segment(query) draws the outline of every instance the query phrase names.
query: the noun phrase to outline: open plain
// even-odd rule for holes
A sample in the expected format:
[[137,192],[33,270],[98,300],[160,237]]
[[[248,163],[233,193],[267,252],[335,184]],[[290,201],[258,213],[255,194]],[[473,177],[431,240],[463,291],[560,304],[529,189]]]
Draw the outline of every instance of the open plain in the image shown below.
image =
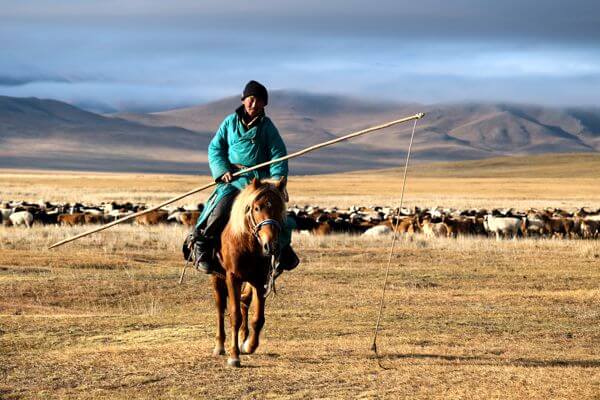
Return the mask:
[[[278,279],[278,295],[267,302],[267,322],[257,354],[242,357],[242,369],[227,369],[224,358],[212,358],[215,317],[207,276],[191,272],[182,286],[176,283],[182,266],[180,246],[186,231],[180,226],[143,227],[127,224],[49,251],[47,245],[87,229],[35,226],[31,229],[0,227],[0,398],[519,398],[557,398],[592,399],[600,397],[600,240],[494,240],[482,238],[428,239],[417,237],[399,242],[393,257],[379,341],[382,369],[370,349],[391,239],[344,236],[316,237],[296,235],[293,242],[303,261],[299,268]],[[407,184],[406,205],[461,207],[527,207],[600,208],[600,156],[574,155],[509,158],[411,167]],[[0,172],[0,200],[131,201],[158,202],[209,181],[208,177],[23,171]],[[331,206],[366,205],[398,205],[401,182],[400,169],[371,172],[290,178],[291,203]],[[186,202],[203,201],[208,194],[202,194]]]

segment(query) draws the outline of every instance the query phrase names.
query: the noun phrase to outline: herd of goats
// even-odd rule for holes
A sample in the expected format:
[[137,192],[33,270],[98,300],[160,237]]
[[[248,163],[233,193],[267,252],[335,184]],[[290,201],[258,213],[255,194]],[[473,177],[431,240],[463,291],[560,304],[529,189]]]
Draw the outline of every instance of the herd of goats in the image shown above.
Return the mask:
[[[317,235],[326,235],[334,233],[345,233],[372,236],[385,235],[395,231],[405,235],[422,234],[429,237],[494,236],[498,239],[506,238],[529,237],[598,239],[600,232],[600,209],[581,208],[571,212],[555,208],[531,209],[526,211],[473,209],[469,210],[405,208],[400,209],[387,207],[352,207],[344,209],[294,205],[288,208],[288,218],[293,220],[297,231]],[[21,226],[30,227],[34,224],[71,226],[89,224],[104,224],[145,209],[145,204],[119,203],[113,202],[94,205],[77,203],[71,204],[52,204],[48,202],[33,203],[12,201],[2,203],[0,210],[0,222],[5,226]],[[137,217],[130,222],[142,225],[172,224],[194,225],[202,209],[202,204],[190,206],[160,209]]]

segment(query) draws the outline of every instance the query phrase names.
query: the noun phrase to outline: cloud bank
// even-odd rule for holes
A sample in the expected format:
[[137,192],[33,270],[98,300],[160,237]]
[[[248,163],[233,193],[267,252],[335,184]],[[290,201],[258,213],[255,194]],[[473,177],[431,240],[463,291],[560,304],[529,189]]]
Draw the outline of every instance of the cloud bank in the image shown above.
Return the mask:
[[82,2],[38,0],[25,2],[13,2],[0,10],[0,19],[7,22],[0,25],[0,95],[50,97],[102,111],[130,110],[143,111],[177,107],[204,102],[239,93],[248,79],[261,80],[272,89],[290,88],[395,101],[414,101],[428,103],[456,101],[503,101],[539,103],[549,105],[600,105],[600,3],[592,1],[545,1],[543,5],[532,0],[495,2],[468,0],[442,2],[374,1],[365,9],[365,3],[357,1],[304,2],[274,1],[212,3],[192,1],[92,1]]

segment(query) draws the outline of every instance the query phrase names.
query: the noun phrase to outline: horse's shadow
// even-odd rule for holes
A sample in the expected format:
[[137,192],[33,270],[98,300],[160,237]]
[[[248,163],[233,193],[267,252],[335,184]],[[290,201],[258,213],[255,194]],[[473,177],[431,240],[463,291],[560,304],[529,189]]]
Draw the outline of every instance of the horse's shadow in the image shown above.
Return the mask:
[[535,367],[569,367],[596,368],[600,367],[600,359],[595,359],[589,360],[557,359],[545,360],[525,358],[506,359],[482,356],[459,356],[424,353],[393,353],[380,355],[382,360],[422,359],[432,360],[431,364],[442,365],[449,365],[447,361],[456,362],[470,362],[477,365],[494,366],[506,365],[509,366]]

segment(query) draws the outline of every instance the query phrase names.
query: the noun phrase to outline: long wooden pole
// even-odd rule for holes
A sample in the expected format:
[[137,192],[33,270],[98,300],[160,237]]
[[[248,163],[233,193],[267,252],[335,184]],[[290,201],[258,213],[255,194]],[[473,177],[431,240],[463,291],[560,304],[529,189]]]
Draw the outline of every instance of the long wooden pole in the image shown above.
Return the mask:
[[[295,158],[318,149],[360,136],[398,124],[409,121],[423,118],[425,113],[419,113],[414,115],[362,130],[334,139],[311,146],[299,151],[286,156],[271,160],[246,169],[235,172],[232,176],[234,177],[271,165],[271,164]],[[118,224],[128,221],[137,217],[156,210],[186,197],[214,186],[219,182],[213,182],[196,188],[176,197],[170,199],[156,206],[127,216],[96,228],[58,242],[51,245],[48,249],[51,249],[103,230],[107,229]]]

